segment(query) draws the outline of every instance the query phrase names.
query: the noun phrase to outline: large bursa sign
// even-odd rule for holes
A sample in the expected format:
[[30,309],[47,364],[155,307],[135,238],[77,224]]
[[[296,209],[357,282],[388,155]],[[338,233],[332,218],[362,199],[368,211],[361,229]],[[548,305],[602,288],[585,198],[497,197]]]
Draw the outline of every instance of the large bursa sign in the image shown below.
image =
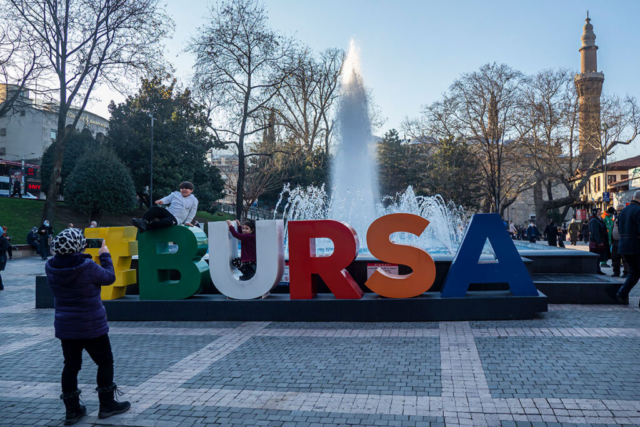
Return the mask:
[[[230,235],[226,222],[212,222],[208,223],[209,237],[200,228],[180,226],[139,234],[137,244],[139,267],[139,292],[141,300],[172,300],[192,297],[211,278],[214,285],[221,293],[233,299],[258,299],[279,284],[284,271],[284,225],[282,220],[256,222],[257,262],[256,274],[248,281],[238,281],[230,260],[238,256],[238,241]],[[359,246],[359,238],[354,229],[345,223],[333,220],[288,221],[290,293],[290,299],[313,299],[316,295],[316,280],[321,277],[336,299],[360,299],[365,294],[346,269],[357,257]],[[537,296],[538,292],[498,214],[476,214],[472,218],[440,292],[442,297],[465,297],[470,284],[493,283],[508,283],[513,296]],[[383,262],[409,266],[413,272],[405,275],[392,274],[378,268],[366,282],[366,286],[375,293],[388,298],[411,298],[429,291],[436,278],[435,263],[427,251],[421,248],[391,242],[390,237],[393,233],[404,232],[419,236],[430,225],[428,220],[417,215],[397,213],[380,217],[371,224],[366,235],[367,246],[372,256]],[[130,234],[116,229],[92,229],[95,234],[86,237],[104,237],[112,251],[117,279],[116,284],[103,290],[103,299],[114,299],[124,295],[125,286],[135,282],[135,272],[129,269],[131,256],[135,253],[135,242]],[[315,241],[320,238],[331,239],[335,251],[327,256],[316,256]],[[480,263],[479,260],[487,238],[493,247],[498,262]],[[201,260],[209,248],[209,262]],[[177,246],[177,251],[170,250],[170,243]]]

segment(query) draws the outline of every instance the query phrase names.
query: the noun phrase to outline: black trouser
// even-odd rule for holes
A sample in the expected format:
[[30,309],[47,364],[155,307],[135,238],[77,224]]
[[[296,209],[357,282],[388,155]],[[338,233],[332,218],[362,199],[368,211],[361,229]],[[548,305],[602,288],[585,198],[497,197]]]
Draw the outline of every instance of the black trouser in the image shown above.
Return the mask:
[[627,274],[629,270],[629,267],[626,261],[622,257],[622,255],[618,253],[618,247],[619,241],[614,240],[612,245],[613,249],[611,256],[612,261],[613,273],[619,276],[621,268],[621,263],[623,266],[624,274]]
[[48,238],[47,236],[43,236],[40,241],[39,248],[39,252],[42,258],[42,259],[46,259],[49,255],[49,249]]
[[[143,216],[143,217],[148,223],[147,228],[151,230],[156,229],[166,228],[177,224],[177,219],[166,209],[162,208],[158,206],[154,206],[147,210]],[[158,221],[154,221],[155,218]]]
[[629,273],[624,284],[618,292],[621,296],[627,296],[632,289],[638,282],[640,279],[640,254],[634,254],[630,255],[624,254],[622,256],[627,263],[629,268]]
[[61,380],[63,393],[69,393],[77,390],[77,376],[82,364],[82,353],[84,348],[98,367],[97,374],[97,383],[98,387],[110,387],[113,383],[114,370],[113,363],[113,357],[109,338],[106,334],[97,338],[89,339],[61,339],[64,361],[64,367]]
[[14,188],[12,193],[10,197],[15,197],[16,193],[19,197],[20,198],[22,198],[22,194],[19,188],[18,189]]

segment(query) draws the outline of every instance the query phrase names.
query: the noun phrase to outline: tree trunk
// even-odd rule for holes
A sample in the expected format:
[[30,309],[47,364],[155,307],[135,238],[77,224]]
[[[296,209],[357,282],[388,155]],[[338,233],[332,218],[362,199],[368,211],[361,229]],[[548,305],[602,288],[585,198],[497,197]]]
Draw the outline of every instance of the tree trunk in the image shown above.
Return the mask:
[[[55,148],[51,174],[42,216],[42,221],[47,220],[52,224],[55,222],[56,204],[59,193],[59,189],[61,182],[61,171],[67,137],[66,133],[66,119],[68,111],[68,107],[61,102],[59,109],[58,116],[58,122]],[[66,91],[61,97],[66,96]]]
[[548,222],[547,211],[544,205],[542,184],[539,179],[533,187],[534,204],[535,206],[536,220],[536,224],[539,230],[544,230]]
[[236,188],[236,218],[242,221],[243,215],[244,188],[245,174],[245,162],[244,147],[241,141],[238,148],[238,176]]

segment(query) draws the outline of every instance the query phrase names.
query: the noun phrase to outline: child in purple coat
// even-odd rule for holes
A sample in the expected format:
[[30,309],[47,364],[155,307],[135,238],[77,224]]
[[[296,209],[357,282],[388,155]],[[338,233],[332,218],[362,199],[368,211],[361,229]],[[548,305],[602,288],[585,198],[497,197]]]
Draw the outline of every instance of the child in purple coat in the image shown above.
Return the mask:
[[100,264],[95,263],[90,254],[85,254],[86,240],[81,229],[70,228],[63,231],[53,239],[51,248],[55,256],[47,262],[45,267],[48,283],[54,296],[55,316],[54,325],[56,338],[60,339],[64,358],[64,366],[62,374],[62,398],[66,408],[65,426],[74,424],[86,414],[86,407],[80,403],[79,398],[81,392],[78,388],[77,376],[82,364],[82,354],[84,349],[98,366],[97,377],[98,393],[100,404],[98,418],[105,418],[127,411],[131,406],[129,402],[117,402],[114,397],[117,387],[113,380],[114,372],[112,351],[108,334],[109,329],[105,310],[101,298],[101,287],[113,284],[115,280],[114,268],[108,248],[103,243],[99,253]]
[[[232,259],[232,265],[239,269],[243,274],[239,279],[243,281],[249,280],[255,275],[256,267],[256,245],[255,222],[248,220],[243,223],[241,227],[242,234],[238,233],[232,221],[227,220],[230,233],[237,239],[241,241],[241,257]],[[236,224],[240,225],[239,221],[235,220]]]

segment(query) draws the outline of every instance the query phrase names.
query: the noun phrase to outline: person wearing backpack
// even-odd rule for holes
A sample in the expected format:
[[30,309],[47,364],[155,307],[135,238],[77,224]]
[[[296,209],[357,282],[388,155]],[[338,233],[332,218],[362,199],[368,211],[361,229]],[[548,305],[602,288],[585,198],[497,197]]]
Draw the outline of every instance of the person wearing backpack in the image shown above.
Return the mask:
[[619,241],[620,241],[619,223],[619,219],[620,213],[625,206],[621,204],[617,206],[617,214],[614,220],[611,234],[612,240],[612,256],[611,254],[613,271],[612,277],[619,277],[621,270],[621,263],[623,267],[623,278],[627,277],[628,273],[628,265],[626,261],[622,257],[618,250]]

